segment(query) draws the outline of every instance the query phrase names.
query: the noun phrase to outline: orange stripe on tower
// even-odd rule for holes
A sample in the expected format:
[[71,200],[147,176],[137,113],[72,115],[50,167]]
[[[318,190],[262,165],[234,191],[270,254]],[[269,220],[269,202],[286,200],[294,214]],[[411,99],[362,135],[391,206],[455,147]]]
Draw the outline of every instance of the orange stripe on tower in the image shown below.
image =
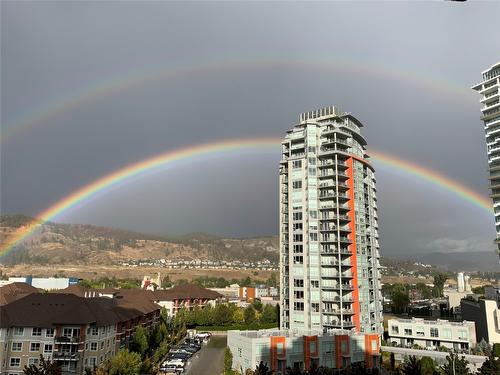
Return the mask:
[[350,217],[351,241],[351,254],[350,261],[351,261],[353,280],[352,278],[353,293],[353,303],[352,305],[354,313],[353,320],[358,333],[360,330],[360,317],[359,294],[358,285],[357,262],[356,250],[357,252],[356,238],[355,206],[354,195],[354,181],[353,158],[351,157],[347,160],[348,170],[347,168],[349,191],[350,196],[349,203],[349,209],[348,216]]

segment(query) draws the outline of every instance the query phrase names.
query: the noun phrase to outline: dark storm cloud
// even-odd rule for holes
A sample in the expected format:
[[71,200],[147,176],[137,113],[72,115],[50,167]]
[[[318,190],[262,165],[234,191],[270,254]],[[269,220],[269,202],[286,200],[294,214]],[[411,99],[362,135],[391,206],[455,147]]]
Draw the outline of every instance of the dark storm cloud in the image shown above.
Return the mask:
[[[500,36],[496,29],[499,4],[354,4],[146,3],[56,3],[2,2],[2,125],[5,132],[25,114],[90,85],[117,77],[185,67],[202,67],[213,62],[282,60],[289,64],[227,64],[215,69],[151,82],[92,100],[38,123],[31,130],[13,135],[2,146],[1,210],[33,215],[79,187],[119,167],[177,147],[227,138],[262,136],[281,137],[295,122],[299,112],[333,104],[353,113],[363,121],[370,148],[385,151],[440,171],[487,196],[486,150],[477,95],[468,88],[480,79],[480,72],[497,61]],[[195,162],[138,180],[96,197],[92,201],[63,215],[63,221],[92,223],[162,233],[201,231],[237,236],[277,233],[277,155],[267,153]],[[380,167],[377,174],[382,254],[439,251],[491,250],[494,231],[492,216],[451,194]],[[364,69],[335,65],[335,59],[355,62],[372,68]],[[321,66],[307,63],[317,61],[331,61]]]

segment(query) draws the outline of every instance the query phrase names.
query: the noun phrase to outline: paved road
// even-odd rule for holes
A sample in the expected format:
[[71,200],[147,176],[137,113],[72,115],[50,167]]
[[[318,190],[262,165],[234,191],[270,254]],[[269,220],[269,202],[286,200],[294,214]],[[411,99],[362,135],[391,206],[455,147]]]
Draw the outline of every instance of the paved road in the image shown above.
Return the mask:
[[186,375],[220,375],[223,371],[224,353],[227,343],[227,336],[212,336],[208,344],[201,349],[198,353],[198,359],[196,355],[192,357],[191,362],[187,370]]

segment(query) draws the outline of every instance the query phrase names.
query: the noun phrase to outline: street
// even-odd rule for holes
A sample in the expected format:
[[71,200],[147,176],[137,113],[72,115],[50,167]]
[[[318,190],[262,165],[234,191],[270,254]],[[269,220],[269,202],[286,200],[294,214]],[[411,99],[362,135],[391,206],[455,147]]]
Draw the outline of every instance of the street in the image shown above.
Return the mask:
[[227,343],[227,336],[217,336],[213,335],[208,344],[201,349],[198,353],[198,358],[194,355],[189,362],[191,362],[187,369],[186,374],[189,375],[219,375],[223,372],[224,353]]

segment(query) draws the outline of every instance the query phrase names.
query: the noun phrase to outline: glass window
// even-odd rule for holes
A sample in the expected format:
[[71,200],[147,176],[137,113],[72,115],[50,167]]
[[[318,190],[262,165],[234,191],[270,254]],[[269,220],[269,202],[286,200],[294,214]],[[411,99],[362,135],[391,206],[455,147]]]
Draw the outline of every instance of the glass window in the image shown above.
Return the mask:
[[294,302],[294,310],[297,311],[304,311],[304,302]]
[[452,332],[451,329],[447,328],[444,328],[442,331],[442,337],[444,338],[448,338],[449,340],[452,336]]
[[433,337],[439,337],[439,333],[437,328],[431,328],[430,331],[430,336]]
[[96,327],[92,327],[92,335],[97,336],[98,334],[98,328]]
[[11,350],[14,352],[22,351],[22,343],[20,342],[13,342],[12,345]]
[[42,329],[40,328],[33,328],[32,331],[32,336],[41,336],[42,334]]
[[304,287],[304,280],[302,279],[294,279],[294,287]]
[[297,244],[299,245],[293,245],[293,252],[296,253],[303,253],[303,245],[301,244]]
[[468,332],[465,330],[459,330],[458,333],[459,339],[467,339],[468,337]]
[[296,180],[292,182],[292,185],[293,189],[301,189],[302,187],[302,181],[300,180]]
[[304,299],[304,291],[298,290],[300,291],[294,291],[294,297],[297,299]]
[[30,346],[30,351],[34,352],[35,351],[40,351],[41,344],[39,343],[31,343]]
[[22,327],[14,327],[14,335],[19,336],[24,334],[24,328]]
[[53,345],[51,344],[45,344],[44,347],[44,353],[52,353],[53,349]]
[[393,333],[398,334],[399,332],[399,327],[397,326],[391,326],[391,333]]
[[96,342],[91,342],[90,345],[90,350],[93,351],[97,351],[98,347],[98,343]]
[[20,367],[20,358],[11,357],[10,360],[10,367]]
[[300,160],[294,160],[292,163],[292,167],[295,169],[301,168],[302,164],[302,161]]
[[52,328],[50,328],[46,330],[46,337],[54,337],[54,329]]
[[294,263],[295,264],[303,264],[303,256],[295,256],[293,257]]

